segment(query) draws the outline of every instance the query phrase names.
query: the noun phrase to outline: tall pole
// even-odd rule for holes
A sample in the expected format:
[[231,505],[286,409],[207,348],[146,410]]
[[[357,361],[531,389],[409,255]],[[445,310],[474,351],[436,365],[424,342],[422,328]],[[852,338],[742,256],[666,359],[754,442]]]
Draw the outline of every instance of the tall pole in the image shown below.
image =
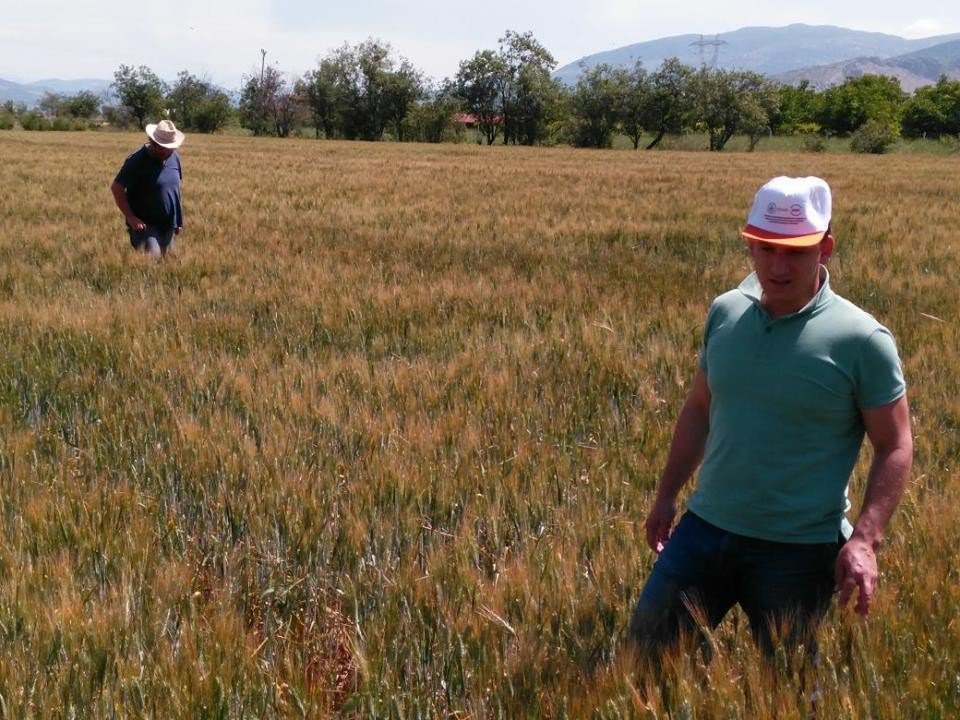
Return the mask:
[[260,132],[265,132],[266,116],[266,90],[264,86],[265,63],[265,59],[267,52],[264,48],[260,50],[262,56],[260,82],[258,89],[259,100],[258,107],[260,117],[257,120],[257,124],[261,131],[254,134],[260,134]]

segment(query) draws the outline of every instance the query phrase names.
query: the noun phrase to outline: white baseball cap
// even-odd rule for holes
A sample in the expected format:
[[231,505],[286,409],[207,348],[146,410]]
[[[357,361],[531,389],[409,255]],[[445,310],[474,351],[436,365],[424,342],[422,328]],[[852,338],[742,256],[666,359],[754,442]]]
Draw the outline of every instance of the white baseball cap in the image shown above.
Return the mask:
[[832,209],[831,191],[826,181],[818,177],[796,177],[779,176],[770,180],[757,191],[746,225],[740,233],[746,239],[796,247],[812,246],[820,242],[829,228]]

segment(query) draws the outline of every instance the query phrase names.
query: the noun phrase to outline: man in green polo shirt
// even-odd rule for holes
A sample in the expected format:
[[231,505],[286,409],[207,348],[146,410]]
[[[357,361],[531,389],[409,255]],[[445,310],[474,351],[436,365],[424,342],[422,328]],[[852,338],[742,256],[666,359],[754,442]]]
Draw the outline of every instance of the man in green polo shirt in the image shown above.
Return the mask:
[[[735,604],[742,606],[759,647],[771,654],[779,642],[815,653],[815,630],[836,591],[842,607],[856,594],[856,612],[868,614],[877,582],[876,553],[888,523],[902,495],[912,462],[912,442],[904,379],[892,334],[870,315],[832,292],[826,265],[836,243],[830,228],[832,201],[829,185],[820,178],[775,177],[758,190],[744,231],[755,271],[736,288],[715,299],[708,313],[698,372],[677,421],[669,454],[645,527],[647,541],[658,557],[633,613],[629,633],[645,654],[655,654],[699,622],[714,628]],[[848,482],[865,434],[873,447],[873,458],[858,518],[852,526],[846,519]],[[687,501],[686,511],[674,527],[678,493],[700,465],[698,482]]]

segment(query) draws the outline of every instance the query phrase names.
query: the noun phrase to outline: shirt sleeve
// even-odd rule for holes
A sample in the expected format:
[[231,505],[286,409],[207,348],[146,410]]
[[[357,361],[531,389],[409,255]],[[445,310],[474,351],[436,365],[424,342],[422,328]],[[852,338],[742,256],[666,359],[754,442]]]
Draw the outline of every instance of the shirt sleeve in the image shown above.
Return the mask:
[[886,328],[878,327],[861,344],[859,356],[855,367],[857,402],[860,408],[867,409],[884,406],[900,398],[907,391],[901,363],[893,337]]
[[137,162],[135,162],[134,155],[130,155],[124,162],[115,178],[115,182],[127,189],[135,182]]
[[707,345],[714,321],[717,314],[717,308],[718,304],[716,300],[710,305],[706,318],[700,350],[698,363],[699,369],[708,375],[707,358]]

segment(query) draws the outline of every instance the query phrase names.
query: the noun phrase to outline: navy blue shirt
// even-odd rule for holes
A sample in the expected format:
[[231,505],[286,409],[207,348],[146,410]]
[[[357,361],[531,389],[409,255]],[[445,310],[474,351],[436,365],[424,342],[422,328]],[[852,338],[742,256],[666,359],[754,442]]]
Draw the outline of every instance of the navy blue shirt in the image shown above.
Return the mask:
[[148,147],[144,145],[126,159],[115,179],[118,184],[125,188],[129,205],[134,214],[146,224],[165,229],[182,227],[183,222],[180,187],[182,172],[179,156],[175,151],[164,163],[149,153]]

